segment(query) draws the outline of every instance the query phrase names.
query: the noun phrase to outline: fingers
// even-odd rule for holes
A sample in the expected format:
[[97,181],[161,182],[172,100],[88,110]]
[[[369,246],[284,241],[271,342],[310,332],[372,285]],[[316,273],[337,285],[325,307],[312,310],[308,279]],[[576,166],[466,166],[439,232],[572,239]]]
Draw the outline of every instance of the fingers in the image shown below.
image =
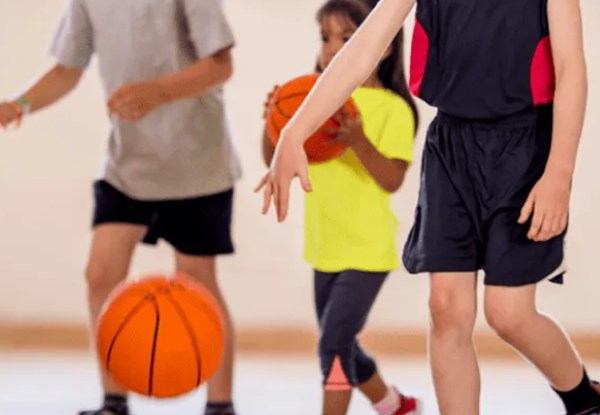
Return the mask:
[[559,231],[560,229],[559,235],[566,231],[568,224],[568,214],[562,214],[559,220]]
[[557,214],[553,217],[552,222],[550,229],[550,238],[552,238],[561,234],[563,230],[561,227],[561,216]]
[[275,202],[276,204],[278,221],[283,222],[286,218],[288,213],[290,196],[289,196],[291,180],[282,180],[279,184],[275,186]]
[[312,186],[309,177],[308,169],[304,169],[300,171],[299,176],[299,177],[303,190],[308,193],[312,191]]
[[273,194],[273,185],[271,182],[267,181],[265,184],[266,186],[263,193],[263,201],[262,214],[264,215],[268,214]]
[[533,213],[533,217],[530,229],[527,235],[529,239],[536,241],[542,229],[542,225],[544,224],[544,215],[541,211],[537,210]]
[[107,104],[110,113],[117,115],[120,118],[130,121],[137,121],[147,114],[147,110],[143,100],[139,99],[138,94],[134,93],[134,89],[130,86],[125,86],[113,92]]
[[144,111],[139,110],[135,109],[123,109],[113,114],[117,116],[117,117],[123,120],[133,122],[138,121],[143,118],[146,114],[146,112]]
[[535,199],[535,194],[533,190],[529,195],[526,201],[521,210],[521,212],[518,221],[519,224],[523,224],[527,222],[531,216],[533,212]]
[[566,214],[558,214],[546,214],[539,234],[536,241],[541,242],[547,241],[555,237],[561,235],[565,231],[567,224],[568,219]]
[[122,88],[121,88],[114,91],[109,98],[107,105],[111,111],[113,111],[122,106],[126,100],[126,98],[129,96],[131,99],[131,95],[127,95],[124,89]]
[[109,112],[124,120],[131,121],[137,121],[145,117],[149,112],[148,108],[142,103],[138,101],[132,96],[128,96],[123,98],[114,100],[112,102],[112,106],[109,102]]
[[117,113],[122,112],[136,105],[135,99],[133,95],[125,95],[123,96],[118,96],[113,98],[109,101],[108,106],[111,112]]
[[338,125],[342,126],[346,123],[346,119],[345,118],[341,112],[337,112],[332,118]]
[[346,106],[343,106],[342,109],[342,113],[345,120],[353,120],[352,114],[350,112]]
[[255,186],[254,192],[257,193],[265,187],[269,180],[270,173],[267,173],[260,181],[256,187]]
[[552,231],[554,218],[550,213],[546,213],[541,216],[543,217],[541,227],[540,225],[540,230],[534,239],[534,240],[538,242],[542,242],[546,241],[550,239],[554,236]]
[[3,128],[7,128],[11,121],[10,121],[8,117],[2,116],[0,116],[0,126]]
[[5,129],[10,126],[13,122],[16,122],[16,126],[19,127],[23,116],[23,109],[20,105],[12,103],[8,103],[2,106],[2,111],[0,114],[0,126]]

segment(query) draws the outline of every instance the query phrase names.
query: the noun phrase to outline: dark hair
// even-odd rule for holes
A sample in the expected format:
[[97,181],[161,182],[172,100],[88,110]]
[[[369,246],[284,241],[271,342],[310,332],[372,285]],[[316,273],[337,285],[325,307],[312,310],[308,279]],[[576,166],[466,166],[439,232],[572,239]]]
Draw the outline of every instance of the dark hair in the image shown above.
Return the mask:
[[[417,107],[414,99],[409,90],[404,67],[404,33],[403,28],[394,39],[391,44],[391,48],[390,55],[384,60],[381,63],[378,70],[378,78],[386,88],[394,92],[406,101],[412,110],[415,124],[415,133],[419,124],[419,116]],[[319,10],[317,14],[317,19],[319,22],[324,18],[331,15],[340,15],[344,16],[353,22],[357,27],[361,25],[378,2],[380,0],[328,0]],[[318,65],[316,69],[320,69]]]

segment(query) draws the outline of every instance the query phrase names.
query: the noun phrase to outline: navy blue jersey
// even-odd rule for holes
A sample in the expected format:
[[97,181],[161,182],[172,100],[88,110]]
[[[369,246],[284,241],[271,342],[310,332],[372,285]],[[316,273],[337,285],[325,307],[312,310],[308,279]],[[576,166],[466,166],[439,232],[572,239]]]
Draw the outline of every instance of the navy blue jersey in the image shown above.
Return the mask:
[[410,87],[412,92],[431,105],[451,115],[472,119],[486,119],[499,118],[528,110],[538,105],[551,103],[554,97],[555,79],[549,33],[547,10],[547,0],[417,0],[416,21],[412,44]]

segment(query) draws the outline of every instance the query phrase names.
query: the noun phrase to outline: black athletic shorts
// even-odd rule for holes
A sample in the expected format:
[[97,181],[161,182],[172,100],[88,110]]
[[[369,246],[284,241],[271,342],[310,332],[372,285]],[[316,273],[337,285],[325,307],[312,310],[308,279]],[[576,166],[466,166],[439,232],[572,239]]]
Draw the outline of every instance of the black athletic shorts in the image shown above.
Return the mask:
[[440,112],[429,128],[423,156],[419,197],[415,221],[404,250],[403,261],[409,272],[466,272],[485,270],[485,284],[504,286],[524,286],[549,278],[556,282],[562,282],[562,273],[564,234],[546,242],[534,242],[527,238],[530,222],[523,225],[517,223],[520,211],[534,185],[543,174],[550,150],[552,134],[552,106],[543,106],[525,113],[494,121],[476,121],[460,119]]
[[110,223],[123,223],[144,225],[148,227],[148,231],[142,241],[147,244],[155,244],[162,238],[180,252],[188,255],[211,256],[234,253],[234,249],[231,236],[232,207],[233,203],[233,189],[222,193],[194,198],[175,200],[153,201],[143,201],[132,199],[118,190],[106,181],[100,180],[94,184],[95,206],[93,221],[93,226]]

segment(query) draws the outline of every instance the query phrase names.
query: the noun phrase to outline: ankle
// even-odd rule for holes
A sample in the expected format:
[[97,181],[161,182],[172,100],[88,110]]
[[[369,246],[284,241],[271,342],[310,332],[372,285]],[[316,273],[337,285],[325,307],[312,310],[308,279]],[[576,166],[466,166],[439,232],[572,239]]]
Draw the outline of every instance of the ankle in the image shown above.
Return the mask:
[[387,393],[380,401],[373,404],[373,407],[379,415],[391,415],[397,412],[401,405],[401,401],[399,392],[394,387],[388,387]]
[[235,415],[234,405],[232,401],[209,401],[207,403],[204,415]]
[[574,414],[581,413],[587,410],[600,406],[600,393],[595,389],[584,368],[581,381],[576,387],[568,391],[561,391],[554,388],[553,389],[558,395],[563,402],[564,405],[568,414]]

